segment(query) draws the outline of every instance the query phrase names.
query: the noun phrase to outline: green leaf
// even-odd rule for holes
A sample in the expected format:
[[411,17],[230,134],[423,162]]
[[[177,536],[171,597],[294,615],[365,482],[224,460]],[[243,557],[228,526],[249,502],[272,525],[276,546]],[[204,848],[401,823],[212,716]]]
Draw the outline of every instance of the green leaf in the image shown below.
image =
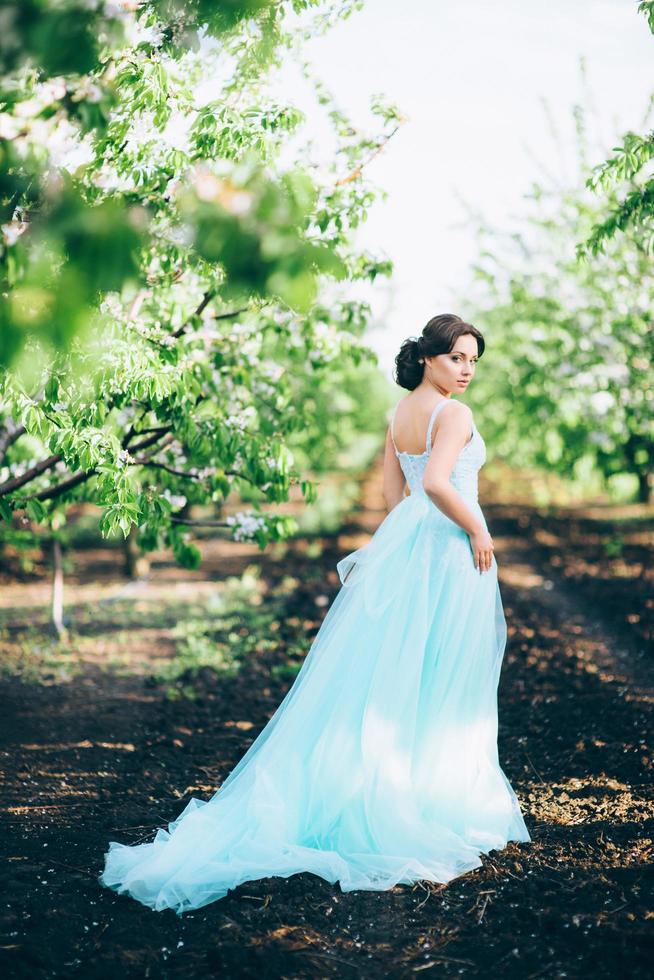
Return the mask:
[[42,522],[46,514],[46,511],[42,503],[38,500],[34,498],[26,501],[26,510],[31,521],[38,524]]

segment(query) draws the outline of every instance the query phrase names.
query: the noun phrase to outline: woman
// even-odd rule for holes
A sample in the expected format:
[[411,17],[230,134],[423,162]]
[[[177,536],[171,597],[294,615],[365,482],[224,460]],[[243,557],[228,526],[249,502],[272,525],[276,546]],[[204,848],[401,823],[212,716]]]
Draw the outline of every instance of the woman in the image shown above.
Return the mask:
[[247,880],[309,871],[341,886],[341,890],[384,890],[421,880],[446,882],[481,865],[480,854],[516,841],[530,840],[516,797],[499,764],[497,750],[497,685],[507,635],[491,538],[477,498],[477,474],[485,459],[485,447],[468,407],[451,396],[466,390],[485,347],[481,332],[454,314],[432,318],[418,340],[406,340],[396,359],[396,382],[411,392],[395,408],[386,440],[383,489],[389,512],[368,543],[336,564],[342,585],[293,684],[273,716],[216,793],[206,802],[193,797],[179,817],[149,843],[131,846],[110,842],[101,883],[154,909],[174,908],[178,914],[206,905]]

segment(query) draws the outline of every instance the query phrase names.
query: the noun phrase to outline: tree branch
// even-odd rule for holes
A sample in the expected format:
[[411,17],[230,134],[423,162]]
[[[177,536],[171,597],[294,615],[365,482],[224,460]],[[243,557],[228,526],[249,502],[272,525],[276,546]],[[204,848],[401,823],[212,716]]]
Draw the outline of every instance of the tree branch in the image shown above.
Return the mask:
[[172,333],[172,337],[179,338],[189,325],[192,319],[198,316],[200,316],[206,307],[216,294],[216,290],[208,290],[204,295],[200,303],[193,313],[182,325],[178,330]]
[[17,425],[13,419],[9,418],[2,432],[0,432],[0,459],[4,459],[10,446],[12,446],[27,430],[24,425]]
[[3,460],[10,446],[20,438],[26,431],[25,425],[20,424],[16,424],[13,420],[9,418],[4,429],[0,434],[0,460]]
[[171,515],[170,521],[173,523],[191,526],[225,527],[230,527],[226,522],[222,522],[206,520],[195,520],[180,518]]
[[[136,433],[136,425],[143,419],[150,409],[147,405],[142,410],[139,420],[135,419],[121,442],[122,449],[125,449]],[[146,431],[152,431],[151,429]]]
[[353,170],[347,175],[336,182],[336,187],[342,186],[354,180],[361,175],[363,169],[383,150],[386,145],[399,129],[399,125],[381,140],[372,153]]
[[53,487],[45,489],[22,499],[25,500],[36,499],[41,501],[51,499],[55,499],[68,491],[85,482],[95,474],[95,468],[84,473],[79,473],[62,482]]
[[[0,485],[0,498],[20,488],[54,466],[64,458],[61,454],[56,454],[49,457],[32,467],[19,477],[15,477]],[[89,478],[97,471],[95,467],[90,470],[76,475],[54,487],[45,489],[24,499],[52,499],[56,497]],[[138,451],[156,443],[163,434],[170,431],[171,426],[163,426],[153,431],[152,435],[131,447],[133,451]]]
[[122,444],[123,448],[127,448],[128,441],[136,435],[143,435],[153,433],[163,433],[169,430],[170,426],[156,426],[143,429],[138,431],[138,433],[134,431],[133,425]]
[[[33,499],[41,500],[56,499],[68,491],[85,482],[96,474],[98,468],[94,467],[89,470],[84,472],[75,474],[57,485],[45,489],[22,499],[20,503]],[[143,440],[132,448],[136,450],[144,449],[158,441],[162,433],[157,433]],[[164,427],[164,431],[168,431],[171,427]]]
[[170,432],[163,440],[160,445],[156,445],[152,452],[142,457],[141,464],[148,463],[153,460],[157,453],[170,444],[175,441],[175,436]]
[[63,458],[61,454],[56,454],[49,457],[32,467],[19,477],[15,477],[0,485],[0,496],[4,496],[26,484],[39,475],[54,466]]
[[214,315],[212,319],[216,321],[232,318],[248,311],[250,307],[245,307],[232,311]]
[[139,443],[134,444],[130,449],[130,453],[144,449],[156,443],[162,435],[171,431],[172,426],[161,426],[158,431],[155,432]]
[[145,458],[135,459],[133,465],[139,465],[147,467],[151,467],[161,469],[174,476],[182,478],[197,480],[203,479],[196,474],[175,469],[165,463]]
[[[210,302],[216,295],[216,290],[209,290],[204,295],[202,300],[191,316],[185,322],[183,325],[170,335],[174,338],[180,337],[195,317],[200,316]],[[212,319],[217,321],[232,318],[249,311],[250,307],[244,307],[236,310],[214,315]]]

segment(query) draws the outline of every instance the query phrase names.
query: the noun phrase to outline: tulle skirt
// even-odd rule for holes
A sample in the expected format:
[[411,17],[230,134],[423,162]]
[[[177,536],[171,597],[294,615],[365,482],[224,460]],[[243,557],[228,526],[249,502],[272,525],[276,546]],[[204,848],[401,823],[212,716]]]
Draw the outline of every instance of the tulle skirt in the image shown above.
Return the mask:
[[[208,800],[192,798],[180,815],[148,843],[130,846],[110,841],[100,883],[157,910],[173,908],[178,914],[207,905],[248,880],[310,872],[340,886],[341,890],[384,890],[421,880],[444,883],[481,865],[480,855],[514,841],[531,840],[514,793],[499,764],[497,749],[497,687],[507,633],[494,558],[490,572],[479,573],[474,567],[468,536],[420,492],[404,498],[385,518],[367,545],[342,558],[337,567],[342,584],[290,690],[268,723],[214,795]],[[467,504],[486,522],[475,498]]]

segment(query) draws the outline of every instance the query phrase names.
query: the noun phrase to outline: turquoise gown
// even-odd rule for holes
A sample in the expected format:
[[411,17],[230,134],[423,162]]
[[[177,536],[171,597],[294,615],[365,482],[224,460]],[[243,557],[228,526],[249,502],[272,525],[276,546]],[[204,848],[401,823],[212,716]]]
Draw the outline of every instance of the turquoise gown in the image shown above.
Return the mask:
[[[265,727],[210,800],[192,798],[181,813],[149,842],[132,846],[110,841],[100,883],[155,910],[174,909],[178,914],[207,905],[248,880],[310,872],[347,891],[388,889],[420,880],[443,883],[481,866],[480,854],[530,838],[513,790],[499,764],[497,746],[497,687],[507,635],[494,557],[490,571],[476,571],[467,533],[441,512],[423,490],[422,477],[431,449],[432,425],[445,400],[436,405],[429,422],[423,454],[396,452],[411,493],[389,512],[367,544],[336,563],[341,585],[293,684]],[[471,438],[459,455],[449,480],[487,528],[477,497],[477,475],[486,458],[485,443],[473,423]]]

